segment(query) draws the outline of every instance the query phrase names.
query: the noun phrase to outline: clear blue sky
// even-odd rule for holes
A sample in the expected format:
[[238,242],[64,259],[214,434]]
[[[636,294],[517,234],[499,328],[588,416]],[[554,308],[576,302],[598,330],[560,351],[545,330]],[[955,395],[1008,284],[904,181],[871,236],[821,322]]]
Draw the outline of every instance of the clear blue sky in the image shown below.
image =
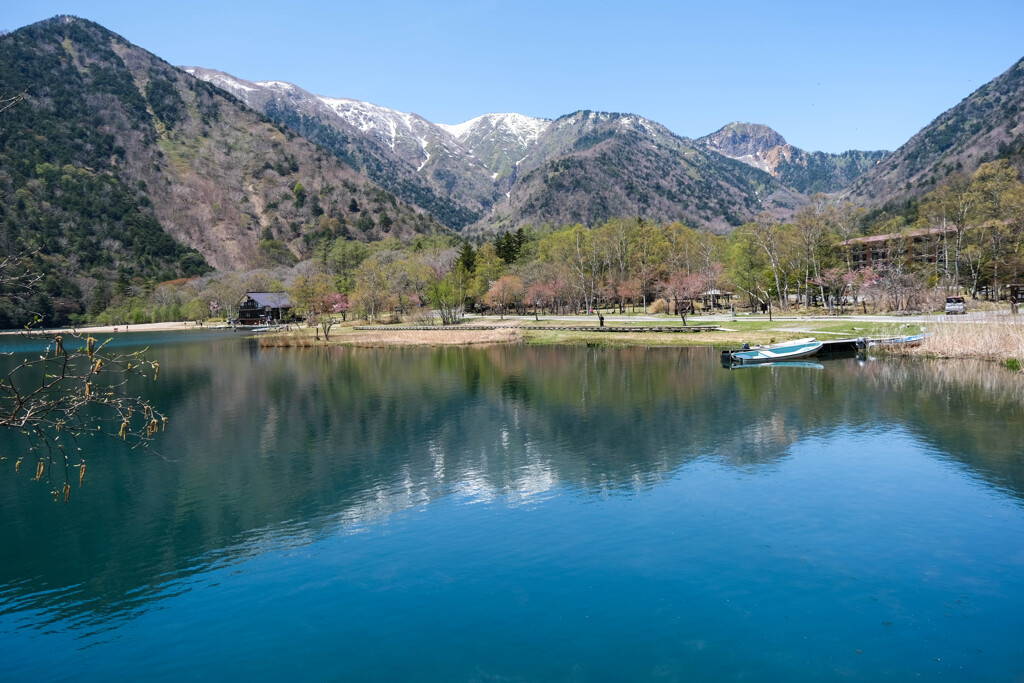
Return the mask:
[[358,99],[419,115],[438,123],[457,123],[491,111],[552,118],[581,109],[635,113],[655,120],[680,135],[699,138],[734,120],[768,124],[794,145],[808,150],[895,149],[937,116],[1024,57],[1024,0],[991,0],[915,2],[705,2],[637,0],[622,2],[452,0],[430,3],[391,1],[283,3],[218,1],[121,2],[35,0],[31,2],[5,2],[0,11],[0,28],[11,30],[59,14],[72,14],[96,21],[173,64],[212,67],[249,80],[285,80],[319,94]]

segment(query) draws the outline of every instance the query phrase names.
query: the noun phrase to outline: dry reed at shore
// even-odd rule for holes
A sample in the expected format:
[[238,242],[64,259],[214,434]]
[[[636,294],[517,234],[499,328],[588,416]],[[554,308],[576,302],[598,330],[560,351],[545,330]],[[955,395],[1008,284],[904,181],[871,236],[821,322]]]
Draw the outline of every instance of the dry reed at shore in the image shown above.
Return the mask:
[[1017,365],[1024,360],[1024,317],[992,315],[988,317],[966,321],[956,321],[942,322],[932,325],[928,331],[932,333],[920,347],[905,349],[910,354],[954,359],[971,358],[1000,362],[1015,361]]

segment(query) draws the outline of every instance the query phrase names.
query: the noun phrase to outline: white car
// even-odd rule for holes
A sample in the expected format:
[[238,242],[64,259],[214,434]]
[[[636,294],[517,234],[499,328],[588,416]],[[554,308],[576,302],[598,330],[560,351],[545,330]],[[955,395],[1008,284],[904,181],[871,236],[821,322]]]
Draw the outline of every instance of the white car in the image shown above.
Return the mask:
[[965,299],[960,296],[951,296],[946,298],[945,311],[946,315],[961,314],[966,314],[966,306]]

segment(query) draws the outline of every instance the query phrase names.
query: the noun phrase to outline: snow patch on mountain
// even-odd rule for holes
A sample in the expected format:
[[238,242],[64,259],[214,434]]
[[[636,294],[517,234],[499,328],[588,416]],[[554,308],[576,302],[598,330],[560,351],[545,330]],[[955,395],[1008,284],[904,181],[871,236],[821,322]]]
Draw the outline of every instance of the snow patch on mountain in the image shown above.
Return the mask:
[[239,94],[245,92],[252,92],[257,90],[246,82],[224,73],[210,70],[204,70],[194,67],[188,67],[183,69],[188,73],[212,84],[234,94]]
[[297,91],[298,87],[290,83],[278,81],[260,81],[255,83],[257,85],[274,90],[291,91]]
[[319,101],[325,105],[345,122],[374,137],[397,154],[416,166],[417,172],[421,172],[441,159],[462,159],[469,165],[480,166],[473,153],[439,126],[428,121],[417,114],[402,112],[366,102],[345,98],[318,97]]
[[416,170],[420,173],[429,161],[431,157],[430,153],[428,149],[428,140],[423,137],[417,137],[425,157],[423,161]]
[[484,127],[494,130],[509,131],[520,145],[527,146],[536,142],[550,123],[550,120],[530,117],[515,113],[490,113],[469,120],[459,124],[439,124],[437,125],[457,139],[462,140]]

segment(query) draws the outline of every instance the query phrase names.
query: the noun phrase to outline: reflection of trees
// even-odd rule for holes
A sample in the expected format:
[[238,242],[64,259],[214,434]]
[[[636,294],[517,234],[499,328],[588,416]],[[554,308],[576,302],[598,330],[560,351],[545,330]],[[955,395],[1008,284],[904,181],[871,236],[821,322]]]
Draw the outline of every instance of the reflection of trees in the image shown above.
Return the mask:
[[154,400],[171,416],[170,427],[158,449],[167,460],[113,450],[89,457],[90,479],[69,513],[37,497],[25,481],[0,475],[0,547],[15,549],[0,566],[0,587],[28,576],[24,591],[80,585],[78,609],[123,608],[127,594],[144,603],[163,578],[244,549],[246,542],[279,532],[314,534],[373,521],[443,496],[519,504],[569,489],[583,495],[628,492],[656,485],[688,462],[703,456],[748,472],[780,460],[797,440],[842,426],[852,432],[902,424],[1018,496],[1024,489],[1020,468],[1020,387],[969,372],[959,379],[943,366],[892,361],[878,363],[834,362],[822,371],[785,368],[721,369],[712,349],[575,349],[515,347],[490,348],[261,350],[230,343],[173,345],[159,350],[164,368]]
[[992,483],[1024,500],[1024,385],[1017,374],[1005,370],[992,363],[980,361],[926,361],[892,358],[884,361],[867,363],[864,373],[872,383],[878,419],[904,424],[939,452],[946,454]]

